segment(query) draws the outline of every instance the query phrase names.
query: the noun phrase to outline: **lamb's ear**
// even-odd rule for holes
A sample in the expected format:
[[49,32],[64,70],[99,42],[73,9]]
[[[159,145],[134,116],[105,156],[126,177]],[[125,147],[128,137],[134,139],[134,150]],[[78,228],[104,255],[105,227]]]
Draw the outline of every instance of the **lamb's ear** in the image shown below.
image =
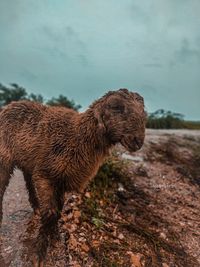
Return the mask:
[[106,129],[103,119],[103,115],[101,111],[97,109],[96,109],[94,113],[95,118],[96,118],[98,123],[98,127],[100,134],[101,134],[105,133]]

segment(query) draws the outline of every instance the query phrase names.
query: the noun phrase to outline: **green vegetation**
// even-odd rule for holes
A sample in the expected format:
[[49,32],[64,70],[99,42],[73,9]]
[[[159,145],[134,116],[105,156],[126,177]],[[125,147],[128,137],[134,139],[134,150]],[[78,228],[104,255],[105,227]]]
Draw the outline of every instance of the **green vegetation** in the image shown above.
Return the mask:
[[77,106],[74,101],[75,100],[70,100],[65,96],[61,95],[60,94],[58,98],[54,98],[54,97],[46,102],[47,105],[56,106],[62,106],[73,109],[77,111],[81,108],[81,105],[78,104]]
[[170,111],[166,111],[162,109],[159,109],[153,113],[149,114],[147,122],[147,128],[158,129],[200,129],[200,120],[199,122],[189,121],[185,121],[183,115],[179,113],[174,113]]
[[90,217],[93,225],[95,225],[98,229],[104,227],[104,214],[100,204],[100,202],[105,204],[108,206],[113,202],[115,197],[113,193],[113,189],[117,191],[118,183],[125,183],[129,182],[130,176],[126,170],[128,165],[127,161],[120,160],[118,156],[113,152],[112,154],[104,163],[100,168],[97,174],[90,184],[89,189],[91,196],[85,199],[85,203],[88,209],[84,210],[86,218]]
[[0,85],[0,107],[4,106],[8,104],[12,101],[16,101],[25,99],[27,98],[27,94],[26,90],[22,87],[21,87],[16,84],[11,84],[11,88],[9,88],[1,84]]
[[184,124],[184,128],[187,129],[200,130],[200,121],[184,121],[183,124]]
[[9,87],[8,87],[2,84],[0,84],[0,108],[8,104],[13,101],[26,100],[28,100],[46,104],[46,105],[57,106],[62,106],[76,110],[79,110],[81,107],[81,105],[77,105],[74,101],[75,100],[69,100],[66,96],[60,95],[56,98],[54,97],[46,101],[44,101],[44,97],[40,94],[36,94],[38,95],[32,93],[30,94],[27,93],[26,89],[14,83],[13,83],[9,85],[11,86]]

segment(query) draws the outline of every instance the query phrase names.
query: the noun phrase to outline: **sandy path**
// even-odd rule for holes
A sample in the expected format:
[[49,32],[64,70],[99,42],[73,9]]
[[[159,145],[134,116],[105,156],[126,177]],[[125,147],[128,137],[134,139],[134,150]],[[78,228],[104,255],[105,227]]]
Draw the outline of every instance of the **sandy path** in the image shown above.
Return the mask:
[[5,193],[4,197],[3,206],[3,215],[2,228],[1,251],[2,255],[5,260],[5,264],[0,262],[0,266],[3,267],[3,264],[6,266],[24,266],[19,264],[19,252],[22,245],[20,238],[26,228],[27,223],[32,213],[32,210],[29,204],[28,197],[25,186],[22,173],[18,170],[16,170]]

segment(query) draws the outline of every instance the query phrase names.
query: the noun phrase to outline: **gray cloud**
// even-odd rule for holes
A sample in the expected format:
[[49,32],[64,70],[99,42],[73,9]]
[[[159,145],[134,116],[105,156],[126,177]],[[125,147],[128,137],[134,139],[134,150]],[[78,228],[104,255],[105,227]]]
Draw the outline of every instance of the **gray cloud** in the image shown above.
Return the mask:
[[[151,22],[151,18],[150,13],[148,9],[144,8],[145,7],[140,5],[142,4],[132,3],[130,7],[129,8],[130,15],[134,22],[135,23],[137,23],[145,25],[146,23],[150,23]],[[145,3],[144,5],[146,5]]]
[[[187,118],[199,119],[200,79],[199,73],[200,65],[200,37],[199,33],[200,23],[200,18],[199,14],[200,4],[199,0],[182,1],[178,0],[161,1],[157,0],[144,1],[134,0],[125,0],[118,3],[114,0],[106,1],[68,1],[0,0],[0,29],[1,33],[0,52],[1,59],[0,64],[1,82],[9,83],[16,82],[36,93],[41,93],[49,97],[62,93],[74,99],[85,107],[92,101],[110,89],[116,89],[120,87],[127,87],[133,90],[138,90],[145,98],[149,111],[153,111],[158,108],[170,109],[185,114]],[[190,98],[190,105],[187,104]]]
[[38,77],[37,75],[27,70],[22,70],[20,73],[20,75],[33,82],[35,82]]
[[67,62],[74,61],[72,60],[76,60],[84,67],[89,65],[89,60],[87,54],[87,48],[86,44],[82,41],[78,33],[70,26],[65,26],[61,25],[60,27],[56,28],[50,27],[46,25],[40,29],[43,35],[45,35],[47,38],[45,42],[45,46],[42,48],[40,44],[39,45],[40,49],[56,57],[56,56],[61,58]]
[[144,64],[145,67],[152,68],[161,68],[164,66],[162,64],[158,63],[148,63]]
[[182,40],[180,49],[176,51],[175,52],[175,57],[178,62],[182,63],[186,63],[188,61],[193,61],[198,60],[196,61],[200,62],[200,47],[199,49],[193,48],[191,48],[191,45],[189,40],[185,38],[185,39]]

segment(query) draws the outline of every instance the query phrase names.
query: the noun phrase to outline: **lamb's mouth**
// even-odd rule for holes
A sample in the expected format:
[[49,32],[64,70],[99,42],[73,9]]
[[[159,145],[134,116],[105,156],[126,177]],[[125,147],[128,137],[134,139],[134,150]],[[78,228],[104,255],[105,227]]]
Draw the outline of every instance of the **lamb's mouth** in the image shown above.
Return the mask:
[[144,140],[136,137],[131,137],[133,138],[123,138],[121,141],[121,143],[128,151],[133,152],[137,151],[138,150],[142,147]]

